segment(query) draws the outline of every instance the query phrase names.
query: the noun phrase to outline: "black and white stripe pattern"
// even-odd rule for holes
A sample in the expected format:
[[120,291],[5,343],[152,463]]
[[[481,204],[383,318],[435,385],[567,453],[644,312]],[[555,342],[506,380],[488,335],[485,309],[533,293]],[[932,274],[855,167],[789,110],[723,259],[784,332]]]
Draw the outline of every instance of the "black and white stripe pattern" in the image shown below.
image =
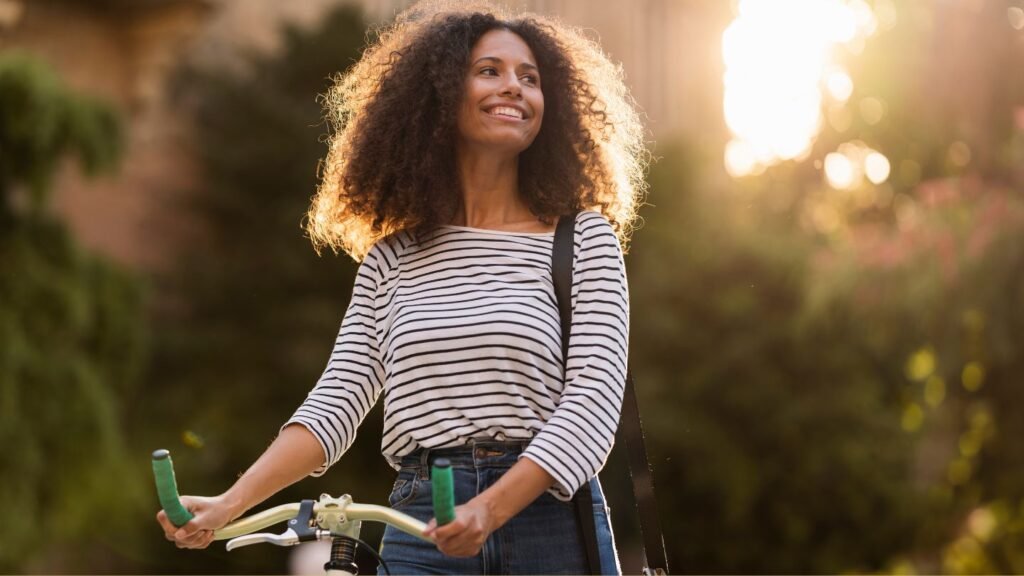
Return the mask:
[[325,453],[325,464],[313,474],[321,475],[351,446],[358,426],[382,391],[385,396],[382,452],[391,464],[420,447],[433,448],[463,445],[471,438],[532,439],[523,456],[535,461],[558,481],[550,492],[564,501],[601,469],[610,450],[618,420],[625,378],[628,334],[628,291],[620,245],[608,221],[597,212],[581,212],[576,219],[572,294],[573,316],[567,364],[562,361],[560,321],[551,278],[552,233],[516,233],[447,226],[417,244],[402,232],[377,243],[359,268],[350,304],[324,374],[288,423],[303,424],[317,437]]

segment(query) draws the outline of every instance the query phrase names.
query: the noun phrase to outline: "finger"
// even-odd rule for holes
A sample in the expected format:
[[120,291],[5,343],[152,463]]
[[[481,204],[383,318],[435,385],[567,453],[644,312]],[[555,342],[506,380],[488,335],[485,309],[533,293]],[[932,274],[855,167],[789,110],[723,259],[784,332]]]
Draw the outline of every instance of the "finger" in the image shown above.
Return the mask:
[[184,539],[192,535],[201,530],[201,527],[193,520],[189,521],[178,529],[179,530],[175,533],[175,537],[180,540]]
[[435,528],[433,532],[435,536],[440,539],[447,539],[457,535],[465,531],[467,527],[464,523],[458,521],[454,521],[450,523]]
[[479,552],[480,548],[479,546],[462,544],[449,547],[441,551],[450,557],[473,557]]
[[181,537],[176,536],[175,540],[180,544],[186,547],[192,547],[197,540],[201,537],[201,534],[189,534]]
[[433,517],[427,524],[423,532],[424,537],[433,538],[437,527],[436,521]]
[[208,531],[203,530],[189,536],[182,541],[186,546],[192,548],[199,547],[200,545],[207,536]]
[[209,544],[212,540],[212,531],[204,530],[201,534],[197,535],[194,540],[190,543],[190,547],[194,549],[205,549]]
[[166,537],[173,540],[173,535],[177,528],[172,526],[167,517],[165,512],[162,509],[158,511],[155,517],[162,530],[164,531]]

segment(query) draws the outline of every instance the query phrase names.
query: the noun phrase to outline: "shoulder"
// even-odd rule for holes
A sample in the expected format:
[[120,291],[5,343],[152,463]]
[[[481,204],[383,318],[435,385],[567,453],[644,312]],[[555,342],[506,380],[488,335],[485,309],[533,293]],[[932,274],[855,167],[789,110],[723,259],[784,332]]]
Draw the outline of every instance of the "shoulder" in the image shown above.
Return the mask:
[[374,243],[361,263],[361,267],[371,269],[378,278],[386,277],[389,272],[397,267],[403,255],[409,247],[410,239],[405,231],[401,231],[380,238]]
[[575,230],[576,240],[583,249],[601,247],[619,246],[619,240],[610,221],[602,213],[592,210],[583,210],[576,215]]

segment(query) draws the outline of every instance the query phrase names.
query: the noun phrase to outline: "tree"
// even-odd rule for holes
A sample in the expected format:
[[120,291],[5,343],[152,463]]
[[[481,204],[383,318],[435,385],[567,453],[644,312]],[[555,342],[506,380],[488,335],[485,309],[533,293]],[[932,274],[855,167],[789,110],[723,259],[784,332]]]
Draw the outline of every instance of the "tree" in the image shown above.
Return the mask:
[[63,223],[47,211],[46,201],[59,160],[75,154],[87,174],[115,168],[121,145],[120,122],[110,106],[69,91],[46,65],[18,52],[0,56],[0,262],[0,433],[0,468],[5,472],[0,487],[0,506],[11,521],[0,527],[0,571],[38,570],[40,566],[71,567],[56,550],[64,548],[79,561],[96,557],[96,546],[106,532],[93,530],[97,518],[103,518],[106,530],[115,531],[127,521],[121,510],[139,498],[140,476],[128,463],[122,425],[120,397],[135,385],[146,351],[142,285],[132,274],[79,248]]

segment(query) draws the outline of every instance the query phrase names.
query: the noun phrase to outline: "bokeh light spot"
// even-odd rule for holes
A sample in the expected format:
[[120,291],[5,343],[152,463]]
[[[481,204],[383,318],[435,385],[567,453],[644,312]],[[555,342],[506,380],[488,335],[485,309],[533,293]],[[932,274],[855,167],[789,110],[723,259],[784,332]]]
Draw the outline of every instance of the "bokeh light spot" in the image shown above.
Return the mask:
[[826,114],[829,125],[838,133],[846,132],[851,127],[853,120],[853,115],[848,106],[837,105],[830,106]]
[[969,146],[965,143],[961,141],[957,141],[950,145],[948,152],[949,161],[956,167],[964,167],[971,161],[971,151]]
[[967,390],[972,392],[978,390],[983,384],[985,373],[984,369],[980,363],[973,361],[966,364],[962,371],[961,378],[963,387]]
[[936,362],[936,358],[933,349],[929,347],[925,347],[913,353],[908,359],[905,368],[906,375],[910,380],[917,381],[923,381],[934,373]]
[[968,432],[961,436],[959,440],[959,449],[962,456],[969,458],[977,455],[981,447],[981,438],[976,434]]
[[726,145],[725,152],[725,166],[727,171],[732,177],[736,178],[753,174],[757,165],[757,159],[754,151],[748,142],[741,140],[733,139]]
[[923,411],[919,405],[915,403],[912,403],[907,406],[904,409],[901,420],[901,427],[908,432],[914,432],[920,429],[923,423],[924,417]]
[[847,190],[855,187],[857,175],[853,163],[850,158],[841,153],[835,152],[826,155],[824,165],[826,179],[831,187],[841,190]]
[[936,407],[940,405],[945,398],[946,392],[946,385],[944,379],[934,374],[926,380],[924,391],[924,398],[927,405],[931,407]]
[[871,97],[861,99],[859,105],[861,116],[864,121],[870,125],[878,124],[882,119],[884,115],[884,104],[879,99]]
[[192,430],[185,430],[182,434],[182,441],[185,446],[195,449],[202,449],[205,444],[204,439]]
[[871,182],[877,185],[883,183],[888,179],[891,169],[889,160],[883,154],[873,151],[866,156],[864,163],[864,170],[867,177]]
[[985,507],[979,507],[970,513],[967,522],[968,529],[972,535],[984,543],[989,540],[998,526],[998,522],[995,514],[989,509]]
[[821,232],[827,234],[834,232],[840,228],[841,221],[839,212],[833,207],[826,203],[819,203],[812,208],[812,220],[815,227]]
[[844,70],[834,70],[827,76],[826,85],[830,96],[835,100],[839,102],[846,102],[852,94],[854,86],[851,78]]

